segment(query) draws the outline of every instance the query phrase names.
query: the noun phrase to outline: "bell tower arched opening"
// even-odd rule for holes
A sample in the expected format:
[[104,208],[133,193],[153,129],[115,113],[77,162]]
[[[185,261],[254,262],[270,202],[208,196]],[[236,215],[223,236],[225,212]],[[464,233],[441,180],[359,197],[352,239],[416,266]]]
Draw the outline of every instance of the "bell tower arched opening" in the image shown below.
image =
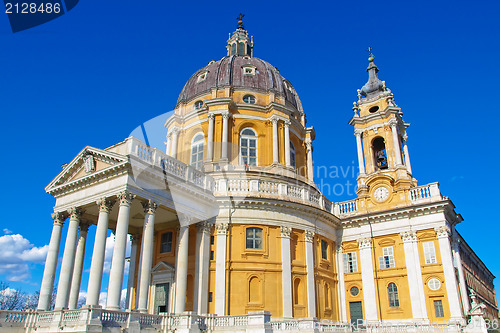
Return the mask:
[[380,137],[376,137],[372,142],[372,148],[374,161],[375,171],[379,170],[388,169],[388,165],[386,147],[384,138]]

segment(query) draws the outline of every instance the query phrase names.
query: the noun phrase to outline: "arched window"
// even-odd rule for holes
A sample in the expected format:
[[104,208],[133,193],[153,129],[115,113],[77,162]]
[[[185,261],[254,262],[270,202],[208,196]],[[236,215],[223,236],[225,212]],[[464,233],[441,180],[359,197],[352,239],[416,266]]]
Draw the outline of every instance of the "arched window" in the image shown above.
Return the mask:
[[399,299],[397,285],[396,287],[395,283],[390,283],[388,286],[388,290],[389,306],[392,307],[399,307]]
[[384,139],[381,137],[376,137],[372,142],[372,148],[374,156],[375,165],[377,170],[383,169],[387,169],[388,167],[386,148]]
[[198,133],[200,134],[195,135],[192,141],[191,148],[191,162],[190,164],[194,167],[198,169],[201,169],[203,164],[203,160],[204,140],[204,136],[202,133]]
[[290,140],[290,164],[294,169],[296,166],[296,157],[295,148],[292,142]]
[[243,97],[243,101],[246,103],[251,104],[255,104],[256,100],[254,96],[250,95],[246,95]]
[[195,109],[197,110],[202,108],[203,106],[203,101],[200,100],[200,101],[195,102],[194,106],[194,110]]
[[260,228],[251,227],[253,228],[247,228],[246,231],[246,248],[249,249],[262,249],[263,245],[263,230]]
[[255,166],[257,165],[257,137],[256,133],[253,129],[247,128],[241,132],[240,139],[240,162],[242,165]]

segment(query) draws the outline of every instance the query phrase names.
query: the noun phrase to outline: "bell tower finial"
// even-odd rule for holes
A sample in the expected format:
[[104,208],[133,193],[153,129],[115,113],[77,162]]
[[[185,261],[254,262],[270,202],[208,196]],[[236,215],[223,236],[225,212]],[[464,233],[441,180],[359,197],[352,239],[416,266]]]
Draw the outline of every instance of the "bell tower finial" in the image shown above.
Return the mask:
[[236,19],[238,20],[238,25],[236,29],[233,33],[228,39],[226,48],[227,50],[227,56],[244,56],[253,57],[253,48],[254,44],[253,41],[253,37],[250,37],[244,27],[242,19],[245,15],[241,13]]
[[372,51],[372,47],[370,45],[367,49],[367,50],[369,53],[369,59],[368,57],[369,62],[373,62],[375,58],[372,52],[370,51]]

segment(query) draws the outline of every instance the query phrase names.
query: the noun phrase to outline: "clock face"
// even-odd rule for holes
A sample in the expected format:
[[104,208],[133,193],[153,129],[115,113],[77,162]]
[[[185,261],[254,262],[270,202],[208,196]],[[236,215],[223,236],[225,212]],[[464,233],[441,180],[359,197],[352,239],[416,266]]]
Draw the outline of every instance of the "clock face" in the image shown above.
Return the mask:
[[389,195],[389,191],[386,187],[382,186],[377,188],[376,188],[373,193],[375,200],[380,201],[380,202],[385,200],[387,199]]

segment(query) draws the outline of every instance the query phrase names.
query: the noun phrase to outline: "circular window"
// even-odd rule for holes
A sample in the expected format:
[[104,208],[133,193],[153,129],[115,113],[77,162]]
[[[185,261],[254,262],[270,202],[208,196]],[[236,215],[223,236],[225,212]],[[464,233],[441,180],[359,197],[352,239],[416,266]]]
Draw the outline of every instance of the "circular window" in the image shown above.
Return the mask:
[[369,111],[371,113],[377,112],[379,110],[379,106],[374,106],[370,108]]
[[353,286],[350,290],[350,292],[352,296],[357,296],[359,293],[359,288],[354,286],[354,288]]
[[431,290],[435,291],[440,289],[441,285],[441,283],[438,279],[434,278],[433,278],[428,281],[428,286]]
[[246,95],[243,97],[243,101],[246,103],[251,104],[255,104],[256,100],[254,96],[250,95]]
[[195,101],[194,108],[197,109],[201,109],[203,106],[203,102],[201,101],[197,101],[196,103]]

